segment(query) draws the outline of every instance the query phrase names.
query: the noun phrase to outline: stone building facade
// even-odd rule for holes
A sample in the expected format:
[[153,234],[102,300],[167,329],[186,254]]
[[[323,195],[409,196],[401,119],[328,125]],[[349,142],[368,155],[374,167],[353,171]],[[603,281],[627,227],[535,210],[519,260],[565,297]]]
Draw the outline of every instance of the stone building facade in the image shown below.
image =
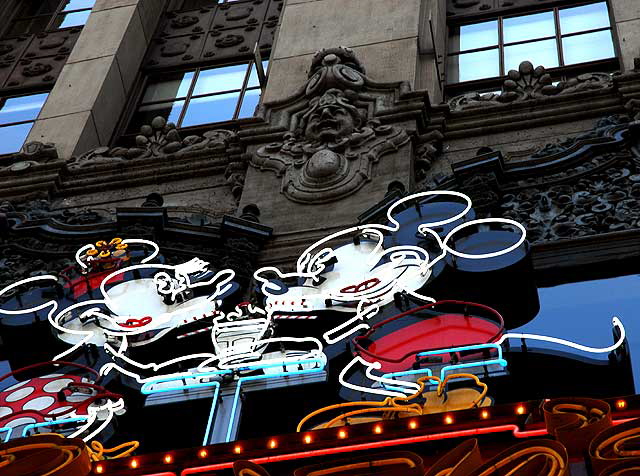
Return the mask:
[[[0,158],[0,286],[65,266],[80,244],[118,234],[158,241],[169,262],[197,255],[221,267],[235,268],[248,299],[253,294],[252,271],[263,264],[290,269],[310,242],[378,216],[391,201],[409,193],[450,189],[470,195],[480,216],[512,217],[527,228],[537,283],[547,285],[637,273],[640,257],[640,6],[639,0],[111,0],[46,2],[52,6],[21,10],[29,0],[4,0],[2,16],[13,20],[0,37],[0,97],[9,117],[13,98],[35,97],[30,117],[2,120],[0,138],[11,144]],[[552,33],[531,33],[545,21],[509,25],[510,19],[550,14]],[[552,65],[538,62],[544,41],[554,41]],[[570,31],[572,14],[588,25]],[[467,61],[461,57],[484,52],[493,56]],[[601,47],[603,39],[612,53],[584,53]],[[495,59],[494,74],[480,71]],[[606,20],[587,9],[606,10]]]
[[[223,215],[240,216],[248,206],[260,213],[260,221],[274,231],[259,260],[266,263],[290,263],[304,244],[329,231],[354,223],[364,210],[383,199],[390,186],[416,191],[445,186],[481,195],[487,207],[507,207],[513,217],[526,217],[537,245],[549,251],[557,240],[633,230],[638,218],[626,200],[610,202],[594,189],[613,154],[617,168],[628,168],[633,160],[633,119],[637,113],[635,63],[639,48],[636,31],[640,8],[632,1],[613,0],[608,4],[615,57],[583,63],[579,67],[549,68],[526,60],[504,79],[492,81],[492,95],[447,83],[447,44],[454,25],[572,5],[568,2],[492,2],[352,0],[232,2],[215,6],[212,2],[96,1],[85,25],[3,41],[6,79],[2,95],[49,92],[19,152],[5,155],[1,197],[18,209],[37,199],[51,213],[73,214],[94,207],[112,215],[121,207],[140,206],[151,192],[160,194],[169,213],[183,218],[204,215],[208,224],[218,222]],[[146,84],[154,77],[188,69],[254,61],[255,44],[262,60],[269,59],[268,78],[261,86],[261,103],[254,117],[206,124],[206,114],[196,127],[176,128],[147,114],[145,127],[135,130],[128,125]],[[361,155],[343,178],[322,178],[332,170],[301,171],[293,164],[312,155],[290,151],[311,142],[296,131],[299,121],[292,112],[305,108],[309,99],[331,89],[338,90],[326,97],[337,103],[353,102],[340,92],[355,91],[366,104],[365,116],[349,126],[372,136],[350,154]],[[566,195],[589,194],[608,211],[593,214],[590,203],[577,207],[565,205]],[[619,185],[626,198],[635,199],[632,179]],[[549,196],[551,184],[562,184],[562,202]],[[318,223],[317,216],[332,217],[328,223]],[[391,136],[375,129],[390,126]]]

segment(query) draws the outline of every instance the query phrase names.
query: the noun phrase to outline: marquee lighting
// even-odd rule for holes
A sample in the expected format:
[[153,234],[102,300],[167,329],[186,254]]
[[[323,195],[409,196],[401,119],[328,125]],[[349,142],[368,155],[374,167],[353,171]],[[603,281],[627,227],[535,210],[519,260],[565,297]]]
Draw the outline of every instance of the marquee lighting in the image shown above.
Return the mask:
[[[318,434],[318,443],[324,447],[309,449],[295,449],[287,453],[246,455],[256,464],[290,461],[373,449],[386,448],[424,442],[510,432],[515,438],[522,439],[549,435],[542,421],[535,423],[525,422],[514,410],[519,406],[526,408],[538,408],[540,401],[526,403],[504,404],[491,408],[499,424],[493,424],[489,420],[471,428],[467,426],[481,416],[487,411],[487,420],[492,417],[488,409],[456,412],[454,424],[465,425],[464,429],[460,429],[456,426],[449,428],[449,424],[445,423],[442,415],[429,415],[409,419],[405,422],[398,420],[388,420],[390,434],[388,438],[352,444],[337,441],[350,436],[354,439],[363,436],[370,436],[376,424],[367,424],[321,430],[317,432],[303,434],[302,440],[289,440],[289,436],[283,436],[282,440],[278,439],[278,447],[285,449],[288,441],[294,445],[298,442],[309,444],[314,441],[312,435]],[[236,454],[236,447],[243,454],[243,442],[239,442],[234,445],[217,445],[199,450],[195,454],[189,450],[178,450],[182,455],[173,459],[184,461],[181,475],[192,475],[231,468],[237,459],[232,456],[228,460],[199,466],[200,460],[214,452],[217,456],[224,457],[225,451]],[[268,451],[268,442],[276,437],[253,440],[246,447],[257,450],[261,447]],[[121,463],[114,461],[107,464],[118,474],[122,474],[120,469],[124,465],[128,467],[128,460]],[[395,437],[394,431],[406,436],[406,428],[418,431],[412,436]],[[612,420],[614,427],[635,418],[621,418]],[[634,415],[640,415],[636,399],[631,401]],[[613,406],[615,399],[607,399]],[[327,438],[330,434],[334,438]],[[207,454],[202,454],[203,449]]]

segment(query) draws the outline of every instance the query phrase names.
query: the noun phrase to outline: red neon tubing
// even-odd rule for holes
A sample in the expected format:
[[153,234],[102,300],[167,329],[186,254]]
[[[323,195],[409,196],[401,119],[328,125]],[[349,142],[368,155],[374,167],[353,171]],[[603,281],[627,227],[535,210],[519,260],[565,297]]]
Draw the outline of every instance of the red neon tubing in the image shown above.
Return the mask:
[[362,353],[374,359],[390,363],[400,363],[404,361],[408,358],[419,353],[429,351],[445,350],[449,348],[447,347],[436,349],[423,349],[410,352],[403,356],[396,359],[389,358],[372,353],[360,345],[360,341],[367,338],[377,329],[389,323],[406,316],[424,310],[429,309],[442,304],[454,304],[472,306],[483,309],[497,316],[499,323],[499,330],[488,342],[494,342],[501,336],[504,330],[504,320],[500,313],[491,307],[482,304],[453,300],[443,300],[421,306],[404,312],[380,322],[371,327],[364,335],[355,337],[352,341],[358,354]]
[[57,365],[70,366],[82,369],[92,374],[97,377],[100,377],[99,373],[95,370],[87,366],[80,364],[72,362],[60,361],[50,361],[48,362],[42,362],[30,365],[16,370],[8,373],[0,377],[0,381],[4,380],[10,376],[14,376],[25,371],[44,366],[51,365]]

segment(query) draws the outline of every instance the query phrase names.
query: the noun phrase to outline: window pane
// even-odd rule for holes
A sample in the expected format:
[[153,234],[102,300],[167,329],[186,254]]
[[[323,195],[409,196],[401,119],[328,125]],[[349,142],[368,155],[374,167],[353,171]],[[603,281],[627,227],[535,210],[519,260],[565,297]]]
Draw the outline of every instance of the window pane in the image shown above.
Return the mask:
[[169,122],[177,124],[184,105],[184,101],[176,101],[174,102],[164,103],[142,106],[138,110],[135,114],[129,126],[128,132],[139,132],[141,126],[150,124],[155,117],[160,116],[165,118]]
[[534,67],[543,66],[546,68],[550,68],[559,66],[556,41],[555,39],[546,40],[505,47],[505,71],[517,70],[520,63],[527,60],[531,62]]
[[462,51],[490,46],[494,46],[498,44],[498,21],[490,21],[469,25],[463,25],[456,31],[451,39],[452,51]]
[[593,4],[579,7],[564,9],[559,11],[561,30],[562,35],[566,34],[606,27],[610,26],[608,10],[605,2]]
[[62,11],[67,11],[85,9],[89,9],[93,7],[95,0],[66,0],[65,4]]
[[36,119],[49,93],[42,93],[44,94],[39,94],[6,99],[0,110],[0,125],[17,122],[32,120]]
[[243,99],[239,114],[239,118],[244,118],[251,117],[255,116],[256,108],[258,105],[260,99],[261,91],[260,89],[255,89],[253,90],[247,90]]
[[615,54],[612,37],[610,30],[603,31],[567,37],[562,39],[565,64],[569,65],[615,57]]
[[457,55],[448,57],[447,76],[450,82],[459,82],[485,78],[495,77],[500,75],[499,66],[499,51],[497,48],[491,50]]
[[88,18],[91,12],[90,10],[85,10],[87,11],[83,11],[65,14],[59,15],[56,18],[53,28],[66,28],[76,26],[80,26],[85,25]]
[[239,93],[224,94],[193,99],[190,102],[185,116],[180,127],[185,127],[202,124],[224,121],[233,119],[234,114],[237,103],[239,97]]
[[555,36],[555,25],[553,12],[544,12],[544,13],[522,16],[511,18],[505,18],[503,22],[504,34],[504,43],[510,43],[539,38]]
[[[260,86],[258,78],[257,71],[254,65],[252,63],[251,67],[251,71],[247,87],[255,87]],[[263,71],[264,69],[265,75],[266,74],[268,66],[268,61],[264,60],[266,61],[262,61]]]
[[34,123],[29,123],[11,126],[0,127],[0,154],[6,154],[19,151],[26,139]]
[[182,97],[186,97],[190,86],[194,76],[194,72],[187,72],[179,75],[174,79],[166,81],[152,83],[147,86],[142,101],[144,103],[162,100],[173,99]]
[[244,64],[238,65],[206,70],[201,71],[197,80],[193,95],[198,95],[231,90],[241,89],[245,76],[248,65]]

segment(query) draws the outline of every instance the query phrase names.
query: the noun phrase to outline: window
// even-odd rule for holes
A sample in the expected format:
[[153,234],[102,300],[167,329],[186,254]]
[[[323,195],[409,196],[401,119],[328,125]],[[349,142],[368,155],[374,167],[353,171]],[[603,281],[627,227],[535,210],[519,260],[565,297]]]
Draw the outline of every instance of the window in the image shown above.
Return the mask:
[[471,24],[461,25],[451,28],[449,52],[447,60],[447,83],[456,83],[504,76],[510,69],[517,69],[521,61],[530,61],[536,66],[542,65],[547,69],[616,58],[609,14],[606,1],[594,3],[568,8],[557,8],[532,14],[499,18],[494,20]]
[[23,0],[14,17],[3,36],[12,37],[77,26],[81,26],[85,24],[96,0]]
[[[253,62],[213,68],[203,68],[170,75],[164,74],[161,78],[148,82],[139,105],[129,124],[128,133],[137,133],[143,124],[150,124],[153,118],[161,116],[180,127],[188,127],[211,123],[253,117],[260,99],[261,89],[259,77]],[[262,61],[263,67],[266,71],[267,61]]]
[[48,93],[35,94],[4,98],[0,99],[0,154],[5,154],[17,152],[21,149],[43,105],[47,98]]

